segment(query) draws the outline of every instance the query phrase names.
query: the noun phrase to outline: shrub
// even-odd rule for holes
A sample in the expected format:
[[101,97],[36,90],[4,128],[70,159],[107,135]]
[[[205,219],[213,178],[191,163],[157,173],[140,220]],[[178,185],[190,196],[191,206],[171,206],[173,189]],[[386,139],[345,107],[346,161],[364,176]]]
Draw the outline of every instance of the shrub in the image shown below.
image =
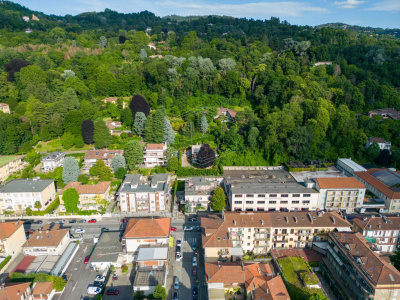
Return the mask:
[[0,264],[0,271],[3,269],[6,264],[10,261],[11,257],[12,256],[7,256]]
[[126,273],[128,270],[128,266],[123,266],[122,269],[122,273]]

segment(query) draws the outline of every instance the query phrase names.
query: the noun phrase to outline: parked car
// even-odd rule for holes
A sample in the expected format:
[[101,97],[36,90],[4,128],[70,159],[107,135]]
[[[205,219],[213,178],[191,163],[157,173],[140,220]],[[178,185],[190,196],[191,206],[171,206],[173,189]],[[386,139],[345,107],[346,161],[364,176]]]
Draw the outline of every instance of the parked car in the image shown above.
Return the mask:
[[44,222],[41,220],[37,220],[32,223],[34,224],[41,224]]
[[26,233],[30,234],[35,232],[37,230],[33,229],[29,229],[25,231],[27,232]]
[[198,291],[197,286],[194,286],[192,290],[192,292],[193,296],[197,296],[198,295]]
[[95,279],[95,281],[99,281],[104,282],[105,281],[105,277],[100,275],[97,275]]
[[179,289],[179,281],[178,277],[175,277],[174,285],[174,289]]
[[182,257],[180,253],[176,253],[176,261],[181,261],[182,259]]
[[196,222],[197,220],[197,218],[189,218],[189,222]]
[[85,257],[84,264],[88,264],[89,263],[90,255]]
[[176,249],[176,253],[179,253],[180,255],[181,251],[181,246],[177,246]]
[[197,269],[198,268],[194,267],[192,269],[192,275],[195,276],[197,275]]
[[87,293],[90,295],[95,295],[100,293],[101,292],[101,288],[94,286],[89,286],[87,289]]
[[177,246],[182,246],[182,240],[178,239],[176,243]]
[[64,224],[65,222],[65,220],[61,220],[57,222],[60,224]]
[[104,232],[109,232],[109,229],[107,228],[102,228],[101,231]]
[[196,251],[197,247],[196,242],[193,242],[192,245],[192,250],[195,251]]
[[198,286],[199,282],[199,279],[197,275],[195,278],[195,282]]
[[93,285],[98,287],[102,289],[103,287],[104,289],[104,282],[98,281],[94,281],[94,284]]
[[346,215],[346,219],[349,220],[355,219],[354,218],[354,216],[350,215]]
[[68,222],[70,223],[76,223],[76,219],[73,219]]
[[171,226],[170,231],[176,231],[178,229],[176,227],[172,227]]
[[78,223],[86,223],[86,220],[84,219],[82,219],[77,222]]
[[178,300],[178,293],[176,292],[174,292],[172,300],[173,299],[174,300]]
[[192,262],[193,267],[197,267],[197,258],[198,257],[194,256]]
[[106,294],[109,295],[117,295],[119,294],[119,290],[114,288],[111,288],[107,290]]
[[193,229],[193,227],[189,226],[184,226],[183,230],[186,231],[192,231]]
[[77,228],[76,230],[75,228],[75,233],[77,234],[81,234],[85,233],[85,230],[81,228]]
[[27,220],[22,224],[28,225],[32,224],[34,221],[35,220]]
[[96,219],[92,219],[87,222],[89,223],[95,223],[98,221]]
[[122,219],[121,220],[122,223],[126,223],[130,220],[128,218],[124,218]]

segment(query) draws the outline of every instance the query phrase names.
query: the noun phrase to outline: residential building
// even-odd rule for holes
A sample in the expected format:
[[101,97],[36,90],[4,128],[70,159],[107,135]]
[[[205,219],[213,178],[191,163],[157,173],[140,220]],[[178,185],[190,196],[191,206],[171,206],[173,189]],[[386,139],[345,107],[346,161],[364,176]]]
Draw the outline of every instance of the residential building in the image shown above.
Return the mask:
[[147,144],[144,149],[144,163],[145,167],[152,167],[164,165],[167,163],[166,158],[167,144],[165,143],[161,143],[163,144]]
[[158,58],[162,59],[164,57],[161,55],[152,55],[148,57],[151,58]]
[[358,232],[334,232],[329,235],[327,256],[323,259],[322,270],[326,277],[330,282],[330,286],[337,290],[341,290],[348,297],[344,299],[363,299],[367,300],[372,299],[385,299],[396,300],[400,299],[400,272],[390,264],[387,258],[381,256],[372,250],[367,240]]
[[385,204],[385,209],[390,213],[400,212],[400,191],[398,187],[400,183],[400,174],[394,171],[387,169],[379,169],[369,169],[364,172],[355,172],[354,177],[356,178],[364,184],[365,184],[368,190],[382,200]]
[[64,202],[62,196],[65,190],[69,188],[74,188],[78,192],[79,196],[79,201],[78,208],[85,210],[97,209],[101,206],[105,205],[109,202],[111,195],[110,196],[111,186],[111,181],[101,181],[96,184],[90,184],[84,185],[80,182],[70,182],[63,188],[59,194],[60,200],[60,204],[64,206]]
[[165,268],[159,268],[155,269],[136,269],[135,276],[133,284],[133,289],[134,293],[142,291],[145,297],[153,293],[157,285],[160,284],[164,287],[166,287],[166,279],[167,273]]
[[197,161],[197,155],[200,150],[201,146],[202,145],[192,145],[191,148],[191,161],[192,163],[196,163]]
[[21,221],[9,221],[5,222],[0,222],[0,256],[13,256],[17,254],[21,251],[22,247],[26,240],[26,237],[24,229],[23,222]]
[[217,115],[213,118],[216,119],[222,116],[229,118],[227,119],[229,120],[234,120],[236,116],[237,112],[238,111],[234,111],[236,110],[220,107],[218,107],[217,110]]
[[33,286],[32,294],[34,300],[51,300],[53,297],[55,293],[55,291],[53,288],[53,282],[36,282]]
[[6,181],[8,177],[20,171],[22,171],[24,164],[23,156],[1,156],[0,159],[0,183]]
[[368,170],[366,169],[352,160],[351,158],[339,158],[336,165],[337,169],[344,173],[346,176],[350,176],[350,177],[354,176],[354,173],[357,172],[364,172]]
[[364,200],[366,189],[365,185],[355,178],[353,177],[339,177],[335,178],[315,178],[316,188],[319,192],[318,208],[321,209],[344,211],[347,213],[353,213],[356,208],[361,208]]
[[325,61],[321,62],[317,62],[313,65],[315,66],[328,65],[332,65],[332,62],[330,61]]
[[362,215],[357,215],[353,220],[353,232],[359,232],[366,238],[368,242],[372,243],[376,249],[382,252],[395,252],[399,244],[400,230],[400,217],[387,215],[388,216]]
[[44,156],[41,160],[42,166],[41,168],[43,172],[49,172],[54,171],[54,169],[58,167],[62,167],[65,158],[65,154],[61,152],[57,151],[56,151]]
[[[108,97],[101,100],[101,101],[106,104],[108,103],[112,103],[116,105],[117,105],[118,99],[118,97]],[[121,97],[123,98],[122,107],[123,109],[127,107],[128,107],[128,103],[123,100],[129,99],[131,97]]]
[[99,270],[103,270],[107,269],[112,265],[116,266],[118,262],[118,258],[121,253],[122,255],[123,249],[120,237],[120,231],[111,231],[107,232],[102,232],[98,241],[95,246],[94,250],[90,256],[89,262],[95,269]]
[[270,265],[266,263],[205,263],[205,274],[207,286],[208,299],[225,299],[225,295],[233,294],[244,295],[244,298],[255,300],[290,300],[290,296],[280,275],[276,275]]
[[128,212],[147,211],[149,212],[164,211],[168,202],[169,196],[169,181],[170,179],[169,174],[158,173],[151,176],[152,177],[147,177],[140,174],[127,174],[118,191],[118,198],[121,212]]
[[351,231],[351,224],[343,219],[337,212],[230,212],[226,212],[222,218],[215,215],[210,215],[209,217],[201,218],[202,236],[202,245],[204,249],[205,257],[205,262],[227,261],[231,260],[233,261],[240,260],[243,252],[252,251],[257,254],[265,254],[274,248],[311,248],[313,241],[321,242],[327,240],[329,232],[336,230],[347,231]]
[[30,17],[28,16],[24,16],[22,17],[25,22],[29,22],[30,21]]
[[380,150],[386,150],[390,151],[391,147],[391,142],[389,141],[384,141],[386,140],[382,138],[372,137],[374,138],[369,138],[368,142],[366,143],[365,148],[368,149],[373,143],[377,143],[378,145]]
[[311,188],[299,183],[286,171],[279,167],[249,167],[245,169],[237,168],[232,169],[224,168],[224,184],[231,211],[237,211],[309,211],[317,209],[319,193],[315,188]]
[[9,282],[4,284],[4,286],[0,286],[0,299],[5,300],[34,300],[33,296],[32,295],[30,286],[31,282],[25,282],[21,283],[17,282]]
[[55,224],[50,228],[49,223],[41,229],[34,232],[23,245],[22,247],[25,255],[42,256],[53,255],[62,255],[65,249],[67,248],[71,241],[69,229],[71,228],[66,228],[60,229],[59,224]]
[[36,16],[33,14],[32,15],[32,21],[39,21],[40,19]]
[[9,105],[5,103],[0,103],[0,112],[7,113],[5,114],[10,114],[10,112]]
[[25,28],[25,33],[29,34],[29,33],[33,32],[33,30],[29,28],[27,28],[26,30]]
[[186,204],[186,209],[189,213],[195,211],[199,209],[203,210],[207,210],[214,191],[217,187],[219,187],[223,179],[222,177],[193,177],[185,180],[185,195],[184,202],[180,204]]
[[380,115],[383,119],[390,118],[394,119],[395,120],[399,120],[400,118],[400,112],[396,110],[393,108],[382,108],[384,109],[379,109],[371,111],[368,112],[368,116],[371,118],[375,115]]
[[122,132],[121,127],[122,127],[122,123],[118,121],[106,121],[106,124],[109,129],[111,135],[121,135]]
[[38,202],[41,204],[41,209],[45,209],[56,197],[56,193],[54,179],[41,179],[36,178],[32,179],[18,179],[10,181],[0,188],[0,212],[9,211],[19,211],[24,210],[29,207],[29,208],[34,209],[35,203]]
[[149,268],[155,269],[160,268],[166,268],[168,260],[168,246],[162,246],[158,247],[150,246],[148,247],[143,245],[139,248],[137,257],[136,259],[138,269]]
[[124,154],[124,150],[87,150],[85,154],[83,164],[83,168],[84,170],[88,170],[93,166],[94,166],[99,159],[103,160],[105,164],[107,167],[111,167],[111,160],[114,156],[119,155],[123,156]]
[[169,242],[170,226],[171,222],[171,218],[130,218],[124,233],[123,238],[123,243],[125,246],[125,251],[128,253],[136,253],[139,247],[143,245],[150,245],[167,246]]
[[152,50],[156,50],[156,46],[152,43],[148,43],[148,47]]

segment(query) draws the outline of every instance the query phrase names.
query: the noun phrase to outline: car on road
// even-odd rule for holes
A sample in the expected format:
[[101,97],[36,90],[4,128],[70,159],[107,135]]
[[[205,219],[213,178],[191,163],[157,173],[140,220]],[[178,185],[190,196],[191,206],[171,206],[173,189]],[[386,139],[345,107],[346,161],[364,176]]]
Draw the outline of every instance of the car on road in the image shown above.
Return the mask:
[[198,295],[198,291],[197,286],[194,286],[192,290],[192,292],[193,296],[197,296]]
[[174,300],[178,300],[178,293],[176,292],[174,292],[172,300],[173,299]]
[[34,224],[41,224],[44,222],[41,220],[37,220],[32,223]]
[[105,277],[100,275],[97,275],[95,279],[95,281],[99,281],[104,282],[105,281]]
[[192,275],[195,276],[197,275],[197,269],[198,268],[194,267],[192,269]]
[[126,223],[130,220],[127,218],[123,218],[122,220],[121,218],[121,223]]
[[178,239],[176,243],[177,246],[182,246],[182,240]]
[[33,220],[27,220],[22,224],[27,225],[29,225],[33,223],[35,221]]
[[198,300],[198,296],[197,295],[193,295],[192,298],[192,300]]
[[192,261],[192,265],[193,267],[197,267],[197,258],[198,257],[194,256]]
[[84,264],[88,264],[89,263],[90,255],[85,257]]
[[180,253],[176,253],[176,261],[181,261],[182,259],[182,257]]
[[82,219],[77,222],[78,223],[86,223],[86,220],[84,219]]
[[109,295],[117,295],[119,294],[119,290],[114,288],[111,288],[107,290],[106,294]]
[[96,219],[92,219],[87,222],[89,223],[95,223],[98,221]]
[[179,289],[179,281],[178,277],[175,277],[174,285],[174,289]]
[[76,223],[76,221],[77,220],[73,219],[68,222],[70,223]]
[[172,227],[171,226],[170,231],[176,231],[178,229],[176,227]]
[[196,222],[197,220],[197,218],[189,218],[189,222]]
[[98,281],[94,281],[94,284],[93,285],[98,287],[102,289],[104,286],[104,282]]
[[64,224],[65,222],[65,220],[61,220],[57,222],[60,224]]
[[198,286],[199,282],[199,279],[197,275],[195,278],[195,282]]
[[92,285],[87,288],[87,293],[90,295],[95,295],[100,293],[101,292],[101,288],[94,286],[92,286]]
[[108,232],[111,231],[107,228],[102,228],[101,231],[104,232]]
[[29,229],[25,231],[27,232],[26,233],[30,234],[35,232],[37,230],[33,229]]
[[193,251],[196,251],[197,247],[196,242],[193,242],[191,247]]
[[176,249],[176,253],[179,253],[180,255],[181,251],[181,246],[177,246]]
[[76,230],[75,228],[75,233],[77,234],[81,234],[85,233],[85,230],[81,228],[77,228]]
[[184,226],[183,230],[186,231],[192,231],[193,229],[193,227],[189,226]]

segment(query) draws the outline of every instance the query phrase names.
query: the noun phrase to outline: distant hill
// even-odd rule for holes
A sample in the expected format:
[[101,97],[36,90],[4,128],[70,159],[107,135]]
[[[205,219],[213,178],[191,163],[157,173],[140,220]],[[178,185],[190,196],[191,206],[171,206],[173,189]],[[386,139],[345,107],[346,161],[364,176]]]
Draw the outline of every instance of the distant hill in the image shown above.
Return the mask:
[[316,26],[314,27],[317,28],[330,28],[348,30],[367,34],[374,35],[387,35],[395,37],[400,38],[400,29],[398,28],[385,28],[387,29],[368,27],[364,27],[356,25],[350,25],[343,23],[338,23],[329,23]]

